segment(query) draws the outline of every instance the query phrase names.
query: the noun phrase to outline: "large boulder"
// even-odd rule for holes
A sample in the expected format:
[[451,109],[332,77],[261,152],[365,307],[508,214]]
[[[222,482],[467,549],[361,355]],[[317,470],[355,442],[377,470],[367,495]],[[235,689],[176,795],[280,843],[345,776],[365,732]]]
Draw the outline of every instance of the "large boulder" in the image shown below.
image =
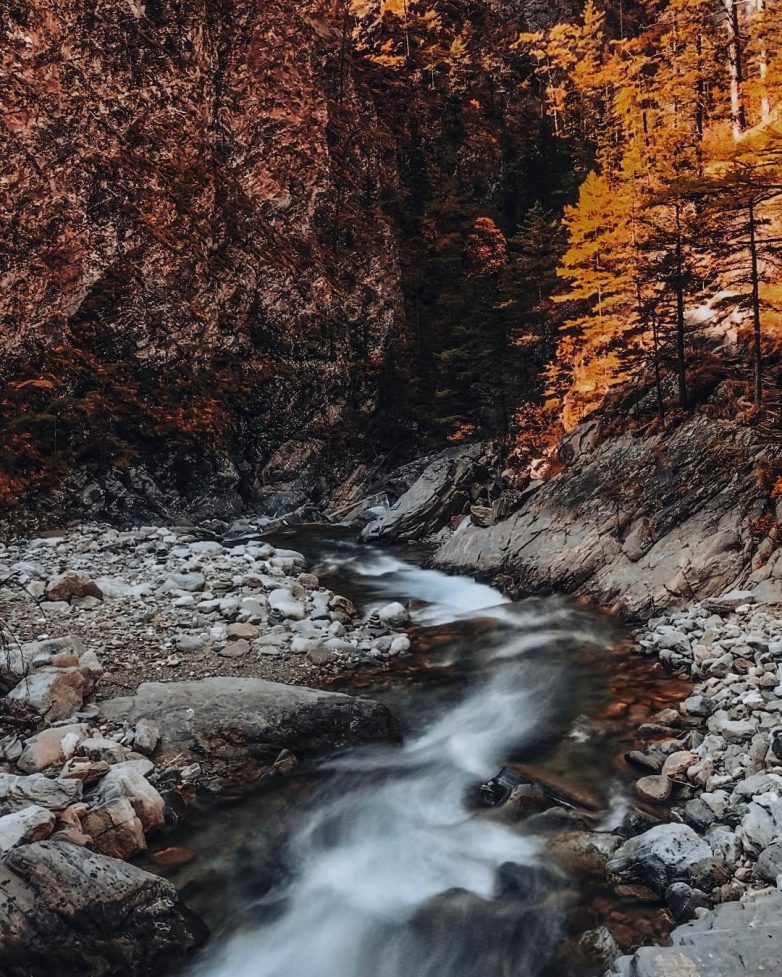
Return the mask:
[[22,679],[7,696],[9,700],[25,704],[35,710],[43,720],[50,723],[69,718],[82,707],[84,699],[92,684],[89,678],[78,666],[64,668],[50,667],[40,669]]
[[484,444],[474,444],[447,449],[435,458],[412,485],[391,508],[385,511],[363,529],[361,538],[368,540],[402,541],[417,540],[434,533],[446,526],[452,517],[463,512],[471,497],[471,488],[489,473],[494,458]]
[[671,934],[669,947],[646,946],[632,955],[619,958],[607,977],[755,977],[782,974],[782,892],[765,890],[758,893],[751,893],[740,902],[724,903],[701,918],[676,928]]
[[207,773],[227,778],[232,787],[246,787],[272,766],[283,749],[299,756],[315,755],[362,743],[386,740],[397,736],[393,718],[384,706],[371,700],[249,678],[217,677],[190,682],[141,684],[135,696],[114,699],[102,703],[102,710],[109,719],[135,724],[142,719],[153,720],[159,729],[160,743],[156,755],[158,763],[176,757],[180,765],[189,760],[199,761]]
[[181,965],[189,952],[204,941],[207,927],[181,903],[173,885],[136,867],[76,845],[48,840],[15,848],[0,858],[0,972],[6,977],[52,977],[56,975],[83,974],[92,977],[151,977]]

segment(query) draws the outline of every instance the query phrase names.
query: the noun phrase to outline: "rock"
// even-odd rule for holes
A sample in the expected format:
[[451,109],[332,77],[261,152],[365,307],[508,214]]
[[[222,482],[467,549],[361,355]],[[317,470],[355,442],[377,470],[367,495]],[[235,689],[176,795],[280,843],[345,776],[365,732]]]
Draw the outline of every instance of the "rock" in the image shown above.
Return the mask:
[[724,711],[720,710],[712,715],[708,721],[708,728],[710,732],[724,737],[728,742],[737,742],[751,738],[758,729],[758,719],[740,720],[731,720]]
[[321,666],[329,664],[335,661],[339,658],[338,652],[324,643],[320,642],[311,642],[306,651],[306,656],[310,662],[316,665]]
[[62,768],[61,774],[64,778],[81,780],[85,785],[91,784],[102,778],[110,770],[110,764],[103,760],[91,760],[85,757],[72,757]]
[[36,805],[32,805],[19,811],[0,817],[0,851],[6,851],[23,843],[38,841],[48,837],[54,828],[55,822],[55,815],[49,810]]
[[69,653],[81,658],[85,650],[80,638],[74,635],[67,635],[60,638],[30,642],[19,645],[12,642],[7,645],[0,656],[0,684],[8,690],[16,685],[20,679],[29,674],[33,667],[33,662],[49,663],[57,653]]
[[235,659],[244,657],[250,652],[251,648],[250,643],[244,639],[232,641],[227,644],[217,652],[220,657]]
[[606,927],[602,926],[583,933],[575,949],[579,957],[586,962],[590,969],[598,968],[602,971],[611,966],[621,953],[619,946],[611,931]]
[[666,776],[672,778],[685,778],[687,770],[699,761],[699,756],[691,751],[676,751],[668,756],[663,764],[662,773]]
[[70,601],[76,598],[94,597],[102,599],[103,593],[98,585],[86,574],[68,570],[49,580],[46,591],[47,601]]
[[697,835],[689,826],[682,824],[661,824],[624,843],[608,863],[607,870],[623,882],[639,882],[650,885],[656,891],[662,893],[672,881],[686,881],[688,870],[699,861],[712,856],[712,851],[708,843]]
[[228,625],[227,633],[230,638],[251,640],[259,636],[259,628],[247,622],[238,622]]
[[123,796],[103,805],[90,809],[81,820],[84,832],[92,838],[96,850],[113,858],[122,859],[130,858],[147,848],[141,821],[137,816],[129,800]]
[[389,627],[405,627],[410,621],[410,615],[406,608],[400,603],[396,602],[384,606],[378,611],[378,615],[382,623]]
[[682,882],[674,882],[665,890],[665,900],[675,921],[679,923],[686,922],[697,918],[699,909],[706,909],[711,908],[711,902],[705,893]]
[[735,611],[737,607],[746,604],[753,604],[756,600],[755,594],[751,591],[743,590],[732,590],[718,597],[709,597],[703,601],[703,607],[708,611],[719,614],[728,614]]
[[40,806],[52,811],[61,811],[81,799],[83,786],[81,780],[59,778],[54,780],[38,773],[27,776],[18,776],[0,772],[0,803],[3,807],[12,811],[18,811],[32,804]]
[[146,718],[141,718],[135,726],[133,743],[134,749],[140,753],[146,755],[151,755],[157,747],[160,740],[160,730],[155,722]]
[[151,765],[137,761],[126,761],[112,766],[106,775],[90,793],[87,799],[90,803],[99,806],[105,806],[118,799],[125,798],[129,801],[142,826],[144,833],[148,833],[163,827],[165,820],[165,803],[159,792],[146,778],[144,773],[149,771]]
[[25,773],[32,773],[51,767],[60,766],[73,756],[82,742],[89,735],[89,727],[84,723],[56,727],[42,731],[26,741],[23,751],[17,761],[17,767]]
[[291,592],[283,588],[278,588],[270,592],[268,596],[268,600],[270,608],[283,618],[287,618],[295,620],[303,620],[305,616],[305,606],[299,601],[294,599]]
[[760,852],[755,868],[758,877],[763,880],[775,885],[782,874],[782,841],[775,842],[768,846]]
[[81,708],[85,694],[89,687],[89,682],[79,668],[45,668],[37,671],[23,678],[19,683],[7,696],[9,700],[24,703],[34,709],[47,723],[70,717]]
[[126,752],[124,747],[117,741],[95,736],[84,739],[79,746],[79,753],[94,761],[102,760],[110,764],[118,763],[125,760]]
[[651,775],[640,778],[634,786],[635,792],[639,799],[648,803],[657,804],[665,803],[671,796],[672,784],[668,776],[662,774],[658,775]]
[[204,590],[206,583],[204,575],[199,572],[189,572],[187,573],[174,573],[169,575],[164,582],[160,589],[161,592],[176,591],[192,592],[192,593]]
[[0,972],[21,977],[49,977],[68,974],[88,974],[93,977],[144,977],[183,965],[187,954],[205,940],[206,926],[181,904],[175,888],[168,882],[138,868],[72,844],[48,840],[14,849],[0,858]]
[[671,933],[668,947],[644,946],[631,957],[620,957],[607,977],[752,977],[782,973],[782,893],[765,891],[745,897],[741,902],[725,903],[698,919],[677,928]]
[[203,650],[205,642],[203,638],[198,635],[180,634],[175,637],[174,642],[174,646],[179,653],[186,654],[196,653]]
[[189,682],[141,684],[135,696],[109,700],[101,704],[107,719],[135,724],[142,718],[154,720],[160,731],[160,758],[174,757],[181,753],[191,756],[197,751],[199,761],[250,778],[272,765],[283,748],[297,755],[313,755],[361,743],[395,739],[397,735],[393,719],[385,707],[371,700],[247,678],[212,678]]
[[360,536],[366,540],[403,541],[421,539],[436,532],[448,524],[453,516],[463,511],[473,484],[481,479],[493,464],[493,458],[484,445],[458,445],[440,453],[424,470],[420,476],[392,507],[364,527]]
[[773,843],[782,840],[782,797],[776,791],[758,795],[749,804],[736,833],[745,851],[756,855]]
[[698,694],[685,698],[683,705],[685,710],[688,715],[700,718],[708,718],[713,712],[715,708],[715,703],[711,698]]

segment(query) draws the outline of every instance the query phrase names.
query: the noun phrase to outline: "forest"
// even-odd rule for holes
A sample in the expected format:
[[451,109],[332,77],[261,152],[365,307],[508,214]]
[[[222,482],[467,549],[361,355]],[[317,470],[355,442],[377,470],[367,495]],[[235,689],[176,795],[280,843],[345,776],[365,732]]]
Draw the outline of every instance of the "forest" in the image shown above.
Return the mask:
[[[258,25],[243,4],[229,5],[244,32],[215,17],[198,43],[199,21],[170,5],[148,6],[147,22],[135,22],[110,4],[48,32],[43,0],[26,13],[10,7],[3,18],[9,53],[1,85],[15,120],[30,119],[36,92],[46,125],[9,124],[5,143],[24,163],[12,175],[0,246],[8,272],[0,335],[5,353],[0,421],[1,497],[6,505],[76,469],[121,468],[177,446],[230,450],[254,480],[291,436],[359,439],[379,458],[405,440],[408,452],[473,436],[499,438],[524,458],[542,454],[593,410],[616,401],[633,405],[621,423],[659,426],[696,407],[774,427],[778,424],[780,206],[782,194],[778,51],[782,36],[776,0],[592,0],[580,5],[446,0],[314,0],[296,15],[273,3]],[[70,30],[87,57],[119,24],[143,56],[104,44],[86,97],[61,98],[34,73],[37,63],[56,64]],[[214,120],[180,141],[176,86],[195,84],[184,105],[201,125],[198,72],[212,70]],[[314,46],[296,60],[264,61],[260,34],[281,29]],[[15,46],[27,30],[42,39],[40,55]],[[343,398],[336,422],[323,422],[323,407]],[[303,81],[286,109],[285,84]],[[290,431],[279,411],[291,401]],[[43,178],[47,158],[55,182]]]

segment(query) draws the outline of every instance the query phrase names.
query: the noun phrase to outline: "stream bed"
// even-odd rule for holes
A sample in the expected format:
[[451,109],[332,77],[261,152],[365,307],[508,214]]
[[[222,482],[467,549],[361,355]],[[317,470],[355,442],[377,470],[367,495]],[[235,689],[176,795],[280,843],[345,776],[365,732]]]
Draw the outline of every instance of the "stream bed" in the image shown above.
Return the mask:
[[[607,924],[623,949],[664,936],[670,921],[662,909],[618,897],[581,857],[573,857],[573,839],[589,831],[600,837],[619,828],[631,805],[632,776],[621,759],[639,723],[680,696],[682,687],[633,655],[620,624],[555,597],[511,602],[491,586],[422,567],[426,553],[412,548],[391,550],[356,544],[353,533],[330,527],[298,527],[275,535],[270,541],[301,550],[324,585],[351,598],[364,614],[395,599],[411,604],[413,654],[332,679],[330,688],[384,701],[399,721],[402,743],[364,748],[299,767],[287,776],[266,782],[254,795],[197,811],[175,838],[180,858],[152,852],[145,863],[177,884],[187,902],[212,926],[214,939],[187,974],[204,977],[580,977],[597,972],[594,956],[583,953],[583,934]],[[518,773],[549,788],[563,803],[529,816],[500,804]]]

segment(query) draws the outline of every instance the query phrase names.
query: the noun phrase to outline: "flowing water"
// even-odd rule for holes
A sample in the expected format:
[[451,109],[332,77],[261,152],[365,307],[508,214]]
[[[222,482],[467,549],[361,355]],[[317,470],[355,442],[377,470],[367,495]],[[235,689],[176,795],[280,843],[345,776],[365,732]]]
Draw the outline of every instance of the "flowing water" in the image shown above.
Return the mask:
[[626,787],[612,766],[616,746],[593,721],[609,700],[606,661],[615,637],[605,619],[585,615],[559,599],[509,602],[492,587],[419,567],[412,552],[394,553],[360,545],[336,531],[299,529],[284,541],[306,552],[326,585],[353,598],[365,612],[392,599],[414,601],[414,656],[394,661],[389,669],[353,674],[342,686],[384,700],[398,717],[405,736],[402,745],[373,746],[331,758],[225,811],[212,811],[192,827],[188,842],[200,855],[193,865],[170,873],[189,901],[219,929],[214,941],[192,972],[199,977],[537,977],[561,977],[561,948],[578,898],[571,878],[553,863],[534,824],[495,817],[479,803],[478,787],[512,761],[538,764],[556,782],[564,776],[587,806],[602,808],[593,823],[610,827],[622,816]]

